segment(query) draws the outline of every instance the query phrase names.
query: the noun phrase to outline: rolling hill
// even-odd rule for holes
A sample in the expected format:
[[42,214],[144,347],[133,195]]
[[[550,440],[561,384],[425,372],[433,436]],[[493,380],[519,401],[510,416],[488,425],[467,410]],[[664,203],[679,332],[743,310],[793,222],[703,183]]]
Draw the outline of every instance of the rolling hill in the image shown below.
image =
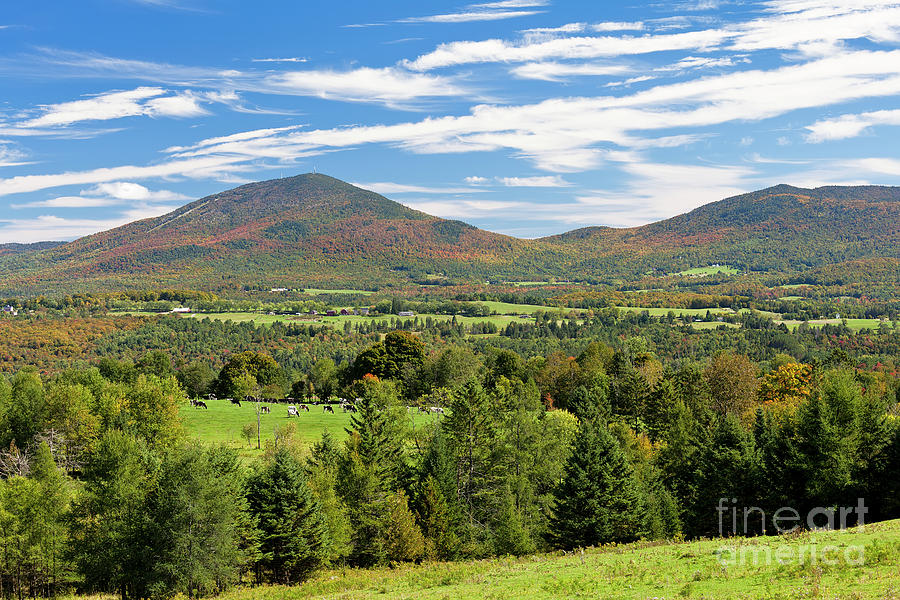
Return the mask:
[[203,198],[160,217],[139,221],[62,245],[49,244],[26,251],[0,253],[0,292],[6,295],[162,287],[201,288],[213,291],[251,287],[354,286],[431,281],[539,280],[550,277],[619,283],[652,275],[659,276],[713,263],[727,263],[745,272],[768,272],[793,277],[834,266],[850,272],[873,260],[890,276],[900,270],[900,187],[826,187],[810,190],[783,185],[719,201],[664,221],[629,229],[593,227],[535,240],[517,239],[415,211],[384,197],[324,175],[308,174],[250,184]]

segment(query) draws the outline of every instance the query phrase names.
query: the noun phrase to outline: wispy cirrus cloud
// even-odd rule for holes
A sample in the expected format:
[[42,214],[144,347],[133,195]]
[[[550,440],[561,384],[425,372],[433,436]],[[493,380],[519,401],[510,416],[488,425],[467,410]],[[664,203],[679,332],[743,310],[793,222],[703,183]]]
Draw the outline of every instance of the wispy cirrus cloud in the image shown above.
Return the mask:
[[309,59],[302,57],[286,57],[282,58],[255,58],[251,59],[251,62],[262,63],[306,63]]
[[[410,108],[416,101],[429,99],[471,95],[471,91],[454,77],[413,72],[396,66],[378,68],[362,67],[350,69],[287,69],[275,71],[220,69],[125,59],[95,54],[43,49],[40,55],[33,57],[37,63],[60,69],[60,76],[101,77],[115,79],[132,79],[170,86],[178,86],[204,90],[200,92],[185,91],[174,96],[185,105],[187,100],[221,102],[242,113],[247,107],[241,102],[224,102],[228,98],[239,100],[235,94],[239,92],[288,96],[303,96],[352,102],[382,104],[389,107]],[[173,103],[177,101],[160,99],[147,101],[148,110],[155,104]],[[141,87],[143,91],[160,90],[156,87]],[[132,106],[131,111],[139,111],[138,107]],[[118,98],[123,103],[129,98]]]
[[[499,0],[497,1],[471,4],[459,11],[439,14],[406,17],[393,20],[392,23],[409,24],[423,24],[432,23],[445,24],[498,21],[541,14],[544,10],[534,10],[549,5],[549,0]],[[384,22],[344,25],[352,28],[382,26],[386,25]]]
[[524,10],[477,10],[472,11],[403,18],[396,21],[398,23],[464,23],[480,21],[494,21],[536,15],[542,11]]
[[[468,64],[499,62],[527,62],[633,56],[659,52],[684,50],[703,52],[715,50],[748,51],[773,50],[793,50],[818,55],[837,53],[840,42],[862,38],[878,41],[897,41],[900,37],[900,5],[895,1],[862,0],[858,2],[831,2],[824,6],[820,3],[788,0],[774,0],[763,4],[769,14],[753,20],[720,27],[673,33],[655,33],[639,36],[574,36],[526,37],[521,40],[492,39],[479,41],[458,41],[442,44],[432,51],[402,63],[412,70],[424,71]],[[570,25],[555,29],[557,34],[584,33],[589,27]]]
[[479,105],[473,108],[468,115],[443,117],[396,124],[283,132],[254,136],[252,141],[230,140],[221,144],[205,142],[178,150],[173,156],[185,158],[220,154],[230,156],[243,155],[245,160],[281,153],[314,153],[369,144],[383,144],[425,154],[510,150],[544,170],[579,171],[597,167],[616,148],[668,147],[695,142],[703,136],[702,130],[673,136],[644,134],[675,128],[701,129],[730,122],[762,120],[804,108],[820,107],[863,98],[885,97],[900,93],[900,50],[883,52],[859,51],[770,70],[741,71],[651,87],[628,95],[549,99],[535,104],[516,106]]
[[169,94],[164,89],[152,87],[140,87],[133,90],[109,92],[85,99],[39,107],[40,116],[20,122],[18,126],[26,128],[42,128],[66,126],[85,121],[109,120],[135,116],[166,117],[194,117],[209,114],[200,104],[199,98],[189,93]]
[[511,68],[510,73],[516,77],[524,79],[533,79],[554,82],[559,82],[571,77],[622,75],[631,71],[631,67],[621,64],[583,63],[537,62],[533,62]]
[[462,194],[482,192],[485,191],[470,187],[442,187],[413,185],[390,182],[354,182],[353,185],[367,190],[386,195],[395,194]]
[[172,206],[162,206],[146,205],[122,211],[109,217],[100,219],[82,218],[66,218],[50,214],[29,218],[0,218],[0,243],[29,243],[41,241],[67,241],[123,225],[138,220],[160,216],[171,211]]
[[507,187],[570,187],[572,184],[561,177],[561,176],[556,175],[552,176],[511,177],[501,177],[497,178],[498,182]]

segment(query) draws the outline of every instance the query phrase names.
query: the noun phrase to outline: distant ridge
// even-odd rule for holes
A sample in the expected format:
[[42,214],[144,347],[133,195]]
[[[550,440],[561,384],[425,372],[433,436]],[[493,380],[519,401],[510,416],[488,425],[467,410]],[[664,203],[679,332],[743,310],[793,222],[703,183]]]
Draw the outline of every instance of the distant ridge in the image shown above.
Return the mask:
[[542,280],[550,277],[613,283],[672,273],[695,266],[726,262],[746,273],[767,272],[793,276],[854,260],[900,260],[900,188],[879,186],[802,188],[780,185],[708,204],[685,214],[637,228],[588,227],[536,240],[524,240],[485,231],[462,222],[437,218],[326,175],[314,173],[248,184],[203,198],[160,217],[138,221],[65,244],[51,243],[28,250],[0,252],[0,290],[6,294],[159,287],[197,288],[223,290],[256,287],[349,286],[420,283],[481,282],[488,280]]
[[44,250],[54,248],[65,244],[68,242],[58,241],[39,241],[41,242],[27,243],[12,243],[0,244],[0,255],[9,254],[19,254]]

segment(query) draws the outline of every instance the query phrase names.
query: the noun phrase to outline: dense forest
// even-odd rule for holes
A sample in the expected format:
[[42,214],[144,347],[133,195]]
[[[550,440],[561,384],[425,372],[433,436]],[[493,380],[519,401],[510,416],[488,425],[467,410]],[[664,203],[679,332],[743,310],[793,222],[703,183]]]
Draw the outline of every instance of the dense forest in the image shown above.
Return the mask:
[[[270,326],[168,317],[76,320],[70,331],[113,323],[76,340],[76,358],[46,350],[4,357],[7,375],[0,378],[0,582],[4,595],[52,595],[65,591],[116,593],[125,598],[212,595],[232,585],[300,581],[326,565],[364,566],[509,555],[631,541],[775,532],[773,523],[754,516],[723,532],[718,506],[757,507],[767,515],[786,505],[804,514],[818,507],[854,507],[864,498],[866,513],[851,513],[851,522],[899,517],[900,427],[895,359],[900,353],[900,333],[894,326],[855,332],[840,324],[788,331],[760,313],[734,314],[741,326],[722,322],[707,330],[644,313],[619,314],[613,307],[579,319],[549,312],[489,335],[471,332],[473,325],[416,318],[342,329],[275,323]],[[178,414],[192,397],[228,397],[293,397],[295,402],[348,398],[355,406],[344,439],[326,433],[310,447],[298,440],[294,424],[280,426],[260,457],[248,462],[234,448],[208,445],[188,438]],[[6,321],[26,328],[59,327],[61,322],[48,315]],[[423,421],[412,418],[422,410],[433,416]]]

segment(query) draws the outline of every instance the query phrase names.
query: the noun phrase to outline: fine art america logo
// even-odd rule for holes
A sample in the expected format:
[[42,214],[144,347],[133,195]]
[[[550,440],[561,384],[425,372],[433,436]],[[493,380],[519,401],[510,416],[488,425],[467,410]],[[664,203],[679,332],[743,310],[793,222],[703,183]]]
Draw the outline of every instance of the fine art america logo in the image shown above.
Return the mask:
[[[760,507],[738,507],[736,498],[720,498],[717,510],[719,537],[746,536],[765,536],[770,533],[786,535],[802,531],[817,532],[846,532],[851,529],[857,532],[863,532],[868,511],[864,499],[859,498],[856,506],[832,507],[815,507],[804,513],[792,507],[782,507],[769,514]],[[722,566],[786,564],[809,565],[836,565],[861,566],[864,562],[865,546],[851,544],[847,545],[809,543],[805,544],[779,544],[751,543],[751,539],[765,541],[765,538],[744,538],[744,543],[720,547],[716,553]]]

